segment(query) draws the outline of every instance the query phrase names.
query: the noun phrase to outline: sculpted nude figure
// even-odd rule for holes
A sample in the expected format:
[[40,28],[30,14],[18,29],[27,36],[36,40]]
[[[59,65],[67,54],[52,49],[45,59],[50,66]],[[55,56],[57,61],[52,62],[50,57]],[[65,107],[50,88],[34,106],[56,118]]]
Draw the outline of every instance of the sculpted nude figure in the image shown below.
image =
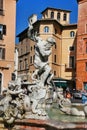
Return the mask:
[[[46,40],[41,39],[43,38],[37,37],[36,38],[36,43],[37,41],[35,48],[35,56],[34,65],[36,69],[37,70],[33,73],[32,78],[33,80],[37,80],[37,82],[39,82],[38,86],[39,85],[40,86],[44,86],[47,79],[48,78],[51,71],[51,67],[49,66],[48,57],[50,56],[51,52],[51,48],[55,43],[55,39],[51,37],[50,37]],[[34,76],[38,76],[38,78],[36,79],[34,77]]]

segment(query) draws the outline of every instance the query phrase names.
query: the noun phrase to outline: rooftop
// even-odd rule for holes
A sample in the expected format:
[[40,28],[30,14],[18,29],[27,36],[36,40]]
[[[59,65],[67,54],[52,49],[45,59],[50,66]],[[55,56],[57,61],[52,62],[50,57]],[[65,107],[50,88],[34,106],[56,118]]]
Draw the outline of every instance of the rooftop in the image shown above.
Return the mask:
[[40,13],[43,14],[46,10],[50,9],[51,10],[63,11],[68,12],[72,12],[69,10],[60,9],[56,8],[48,7]]

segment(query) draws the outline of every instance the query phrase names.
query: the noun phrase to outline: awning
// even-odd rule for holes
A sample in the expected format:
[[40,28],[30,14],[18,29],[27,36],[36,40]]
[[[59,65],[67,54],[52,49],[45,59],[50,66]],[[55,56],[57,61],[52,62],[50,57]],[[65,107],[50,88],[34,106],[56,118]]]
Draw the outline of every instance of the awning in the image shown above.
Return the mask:
[[67,87],[68,85],[67,84],[67,80],[62,78],[56,78],[58,79],[53,79],[53,81],[56,87]]

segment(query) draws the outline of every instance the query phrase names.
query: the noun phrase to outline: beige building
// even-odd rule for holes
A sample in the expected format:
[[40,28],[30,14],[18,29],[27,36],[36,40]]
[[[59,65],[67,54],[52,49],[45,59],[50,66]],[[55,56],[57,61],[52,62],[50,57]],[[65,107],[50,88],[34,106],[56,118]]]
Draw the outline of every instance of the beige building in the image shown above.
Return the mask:
[[4,87],[7,87],[9,81],[11,80],[13,71],[14,71],[14,56],[15,40],[15,31],[16,15],[16,0],[0,0],[0,94],[3,91]]
[[[49,59],[49,62],[51,67],[54,74],[55,79],[56,78],[60,77],[69,80],[75,80],[75,60],[76,56],[75,52],[76,46],[76,40],[77,24],[70,24],[70,20],[69,22],[70,16],[70,11],[66,10],[57,9],[53,8],[46,8],[42,13],[42,19],[38,20],[35,20],[35,15],[32,15],[32,19],[30,16],[31,24],[32,22],[34,29],[33,27],[31,34],[32,32],[32,38],[36,33],[45,40],[49,37],[51,37],[55,38],[56,42],[56,44],[52,49],[52,54]],[[30,40],[27,36],[28,28],[23,31],[23,32],[18,35],[20,41],[18,45],[19,50],[21,51],[21,47],[24,46],[22,45],[27,43],[25,42],[28,38],[27,46],[29,43],[30,50],[29,55],[27,55],[29,59],[28,58],[29,62],[29,74],[31,74],[33,73],[35,69],[33,65],[34,55],[34,47],[35,43],[32,39]],[[19,66],[20,66],[20,60],[23,61],[23,57],[21,54],[21,59],[19,55]],[[23,71],[20,70],[20,68],[19,69],[19,74],[23,72]],[[33,21],[34,18],[34,23]],[[25,34],[26,31],[26,36]],[[24,49],[23,47],[22,49]]]

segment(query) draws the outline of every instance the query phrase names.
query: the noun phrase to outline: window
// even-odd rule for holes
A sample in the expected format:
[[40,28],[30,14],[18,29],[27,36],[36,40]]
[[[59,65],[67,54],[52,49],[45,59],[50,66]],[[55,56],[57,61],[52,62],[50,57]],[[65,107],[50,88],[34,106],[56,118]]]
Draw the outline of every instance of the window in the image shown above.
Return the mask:
[[3,39],[3,35],[6,35],[6,25],[4,25],[0,24],[0,39]]
[[35,55],[33,55],[33,63],[35,59]]
[[0,48],[0,59],[5,59],[5,48]]
[[3,0],[0,0],[0,15],[3,15]]
[[32,63],[32,56],[30,56],[30,63]]
[[54,55],[54,61],[56,64],[56,55]]
[[31,52],[33,48],[32,47],[31,45]]
[[12,76],[11,78],[13,82],[14,80],[15,82],[16,77],[15,73],[12,73],[11,77]]
[[84,26],[86,26],[85,29],[86,27],[85,32],[86,34],[87,32],[87,24]]
[[25,62],[25,69],[28,69],[28,60],[26,58],[24,62]]
[[70,68],[74,68],[74,56],[70,56],[69,61],[69,66]]
[[22,61],[20,59],[20,70],[22,70]]
[[57,15],[57,19],[60,20],[60,12],[58,12]]
[[75,36],[75,32],[73,31],[70,32],[70,37],[74,37]]
[[56,76],[56,71],[54,71],[54,76]]
[[86,43],[86,54],[87,52],[87,41]]
[[0,72],[0,94],[1,94],[2,82],[2,74]]
[[85,69],[87,72],[87,61],[85,64]]
[[64,13],[63,18],[64,21],[66,21],[67,17],[67,15],[68,14]]
[[28,46],[26,44],[25,50],[27,54],[28,51]]
[[49,27],[47,26],[44,27],[44,32],[47,33],[49,32]]
[[53,20],[54,16],[54,12],[51,12],[51,17]]
[[69,49],[69,51],[74,51],[74,46],[70,46]]
[[87,82],[84,82],[84,90],[87,90]]
[[56,44],[54,45],[55,49],[57,48]]
[[57,34],[57,29],[55,29],[55,34]]

